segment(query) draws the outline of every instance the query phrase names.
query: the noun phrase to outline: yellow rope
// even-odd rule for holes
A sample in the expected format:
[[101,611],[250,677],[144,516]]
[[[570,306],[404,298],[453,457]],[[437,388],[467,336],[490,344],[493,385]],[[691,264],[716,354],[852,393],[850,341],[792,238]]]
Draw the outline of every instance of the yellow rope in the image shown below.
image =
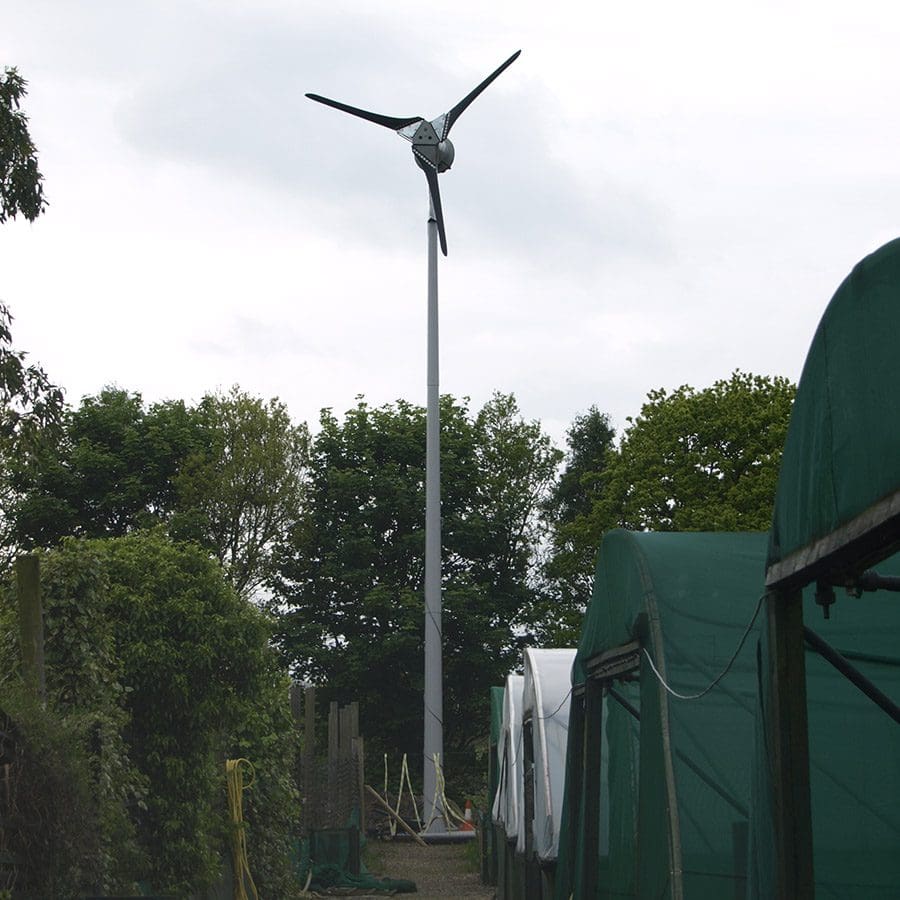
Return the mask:
[[[226,760],[226,775],[229,809],[233,835],[234,900],[249,900],[245,885],[248,881],[254,899],[259,900],[259,896],[249,868],[247,855],[246,832],[242,808],[242,793],[252,785],[255,778],[254,768],[248,760],[242,758]],[[245,786],[242,764],[249,770],[250,780]]]

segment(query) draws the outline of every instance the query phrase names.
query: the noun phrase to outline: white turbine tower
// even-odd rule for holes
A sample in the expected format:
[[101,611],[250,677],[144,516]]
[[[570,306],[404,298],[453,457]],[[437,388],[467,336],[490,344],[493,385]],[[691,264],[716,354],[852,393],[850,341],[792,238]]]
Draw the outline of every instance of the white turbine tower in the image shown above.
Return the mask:
[[364,110],[315,94],[305,94],[311,99],[392,130],[411,143],[415,162],[424,171],[429,190],[428,243],[428,296],[426,467],[425,630],[423,774],[427,829],[442,830],[441,798],[437,796],[437,773],[435,762],[443,766],[443,714],[441,616],[440,453],[438,335],[437,241],[447,256],[447,243],[437,176],[450,168],[454,160],[454,148],[448,137],[451,129],[462,113],[483,90],[519,57],[521,51],[517,51],[449,111],[430,122],[422,117],[391,117]]

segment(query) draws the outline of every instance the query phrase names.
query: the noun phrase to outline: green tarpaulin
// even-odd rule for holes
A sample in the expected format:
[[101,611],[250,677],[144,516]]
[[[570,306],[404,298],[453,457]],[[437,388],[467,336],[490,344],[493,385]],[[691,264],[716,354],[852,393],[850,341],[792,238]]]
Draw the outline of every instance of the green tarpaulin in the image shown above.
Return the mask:
[[[837,587],[829,620],[814,600],[814,579],[833,585],[851,583],[873,564],[881,575],[900,575],[900,557],[883,558],[900,545],[900,420],[895,413],[900,370],[900,240],[894,240],[860,262],[836,291],[817,329],[805,363],[789,427],[778,484],[767,562],[767,583],[778,588],[774,603],[787,603],[791,591],[803,588],[803,622],[838,651],[893,704],[900,704],[900,598],[883,590],[853,598]],[[813,857],[816,897],[859,899],[900,897],[900,725],[821,656],[808,650],[805,654]],[[769,680],[773,667],[767,634],[760,634],[760,711],[757,719],[748,898],[774,897],[778,850],[775,844],[773,711],[765,707],[776,686]],[[778,685],[784,700],[797,688],[792,683]],[[801,637],[781,634],[783,640]]]
[[[807,647],[806,662],[814,875],[816,897],[837,900],[882,900],[900,897],[900,726],[817,653]],[[805,624],[836,649],[896,703],[900,703],[900,595],[865,594],[857,599],[840,592],[826,621],[811,588],[804,592],[803,608]],[[752,801],[749,899],[767,900],[775,895],[776,854],[771,804],[773,752],[766,734],[765,710],[760,708],[757,720]],[[879,572],[900,576],[900,555],[879,565]],[[759,629],[762,659],[767,655],[765,629]],[[764,679],[767,666],[760,667]]]
[[[556,897],[584,897],[589,868],[595,867],[599,897],[663,898],[677,896],[714,900],[741,896],[744,889],[750,795],[750,775],[757,696],[756,643],[749,639],[720,684],[699,700],[678,700],[668,695],[642,653],[635,682],[611,682],[622,703],[607,695],[601,741],[586,739],[579,753],[575,736],[591,729],[582,705],[573,701],[570,717],[570,739]],[[766,540],[765,534],[641,533],[614,531],[604,537],[598,556],[594,587],[573,671],[573,685],[584,685],[589,661],[638,638],[662,676],[675,691],[689,695],[701,692],[728,664],[755,612],[762,591]],[[584,819],[592,803],[585,786],[593,782],[600,790],[595,823]]]
[[900,418],[896,415],[900,352],[900,240],[892,241],[861,261],[840,286],[826,310],[813,339],[799,384],[781,465],[767,564],[785,571],[813,566],[844,543],[855,532],[876,526],[886,517],[900,515]]

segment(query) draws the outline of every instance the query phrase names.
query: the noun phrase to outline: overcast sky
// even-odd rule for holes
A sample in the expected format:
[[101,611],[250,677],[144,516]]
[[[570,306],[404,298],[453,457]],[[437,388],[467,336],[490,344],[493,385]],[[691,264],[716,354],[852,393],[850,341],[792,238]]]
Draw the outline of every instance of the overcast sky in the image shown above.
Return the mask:
[[51,206],[34,225],[17,222],[0,228],[0,297],[15,314],[14,341],[66,389],[70,403],[112,382],[152,400],[199,397],[236,383],[255,395],[282,397],[295,419],[315,423],[321,406],[343,412],[362,393],[375,405],[401,398],[425,404],[426,183],[405,142],[389,131],[308,101],[308,90],[394,116],[437,117],[518,48],[523,55],[469,108],[453,129],[456,163],[440,180],[450,256],[440,260],[441,390],[482,404],[494,390],[516,393],[526,418],[539,418],[559,442],[574,416],[595,404],[621,429],[653,387],[707,386],[735,369],[797,379],[813,332],[832,293],[858,259],[897,235],[900,210],[900,12],[892,2],[555,2],[433,3],[278,0],[6,0],[0,19],[0,65],[15,65],[30,83],[26,104]]

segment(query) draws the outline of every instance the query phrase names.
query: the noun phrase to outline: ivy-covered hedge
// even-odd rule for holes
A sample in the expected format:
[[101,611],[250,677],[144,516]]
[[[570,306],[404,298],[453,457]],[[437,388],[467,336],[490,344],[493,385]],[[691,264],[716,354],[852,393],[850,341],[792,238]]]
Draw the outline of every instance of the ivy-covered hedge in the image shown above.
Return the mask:
[[76,717],[60,717],[45,710],[17,679],[4,679],[0,696],[0,761],[10,764],[11,777],[3,784],[2,809],[3,849],[16,860],[16,869],[4,865],[0,883],[0,898],[8,896],[7,891],[27,889],[31,896],[61,898],[76,897],[77,887],[97,884],[96,861],[100,854],[100,832],[98,810],[91,788],[83,722]]
[[296,890],[290,872],[289,851],[298,804],[293,772],[295,749],[286,676],[269,646],[270,624],[264,613],[234,594],[217,563],[195,545],[174,543],[160,530],[103,540],[68,540],[42,557],[48,695],[51,708],[87,722],[85,748],[99,812],[101,843],[98,865],[104,890],[127,888],[136,879],[180,896],[201,891],[219,878],[229,838],[223,760],[243,755],[254,763],[258,779],[245,797],[251,870],[263,895],[289,898]]

